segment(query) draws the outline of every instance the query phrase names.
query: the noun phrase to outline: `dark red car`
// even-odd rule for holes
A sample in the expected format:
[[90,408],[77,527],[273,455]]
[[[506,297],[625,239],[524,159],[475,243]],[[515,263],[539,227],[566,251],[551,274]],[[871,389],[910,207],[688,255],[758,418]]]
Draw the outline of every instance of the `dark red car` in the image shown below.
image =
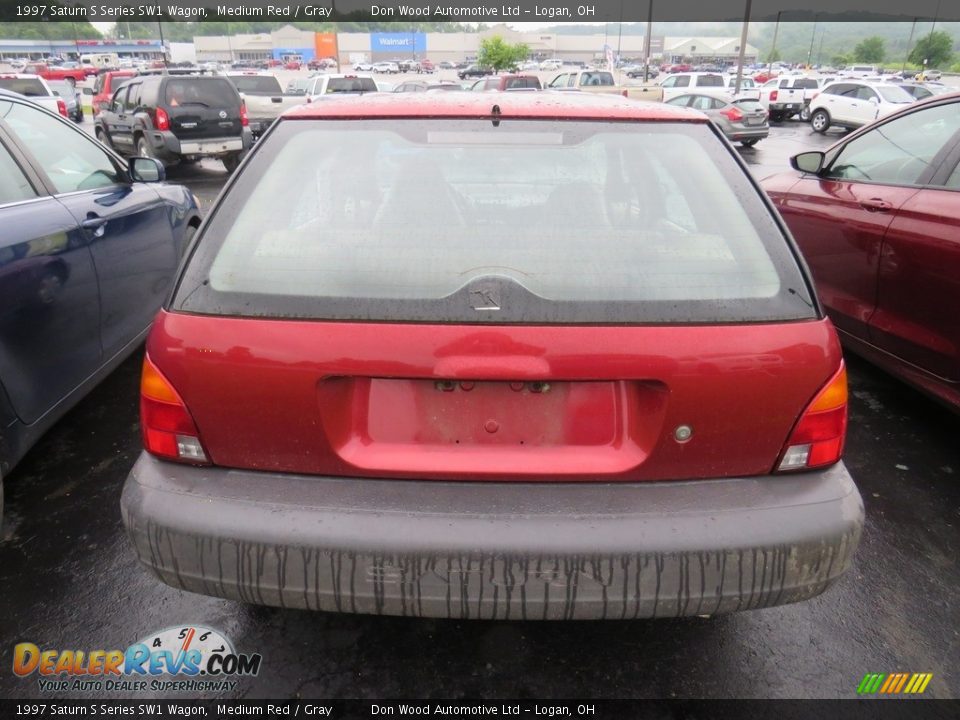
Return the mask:
[[802,153],[791,160],[798,173],[779,174],[764,181],[764,186],[788,224],[811,269],[821,297],[846,346],[955,409],[960,410],[960,167],[960,93],[916,103],[839,141],[825,152]]
[[568,619],[706,615],[804,600],[822,592],[848,569],[862,529],[863,504],[841,458],[847,417],[847,390],[839,343],[780,219],[733,150],[703,114],[683,109],[586,94],[381,93],[303,106],[284,114],[247,158],[214,206],[149,337],[141,387],[141,421],[145,449],[123,489],[122,514],[140,560],[165,582],[190,591],[264,604],[350,612],[467,618]]

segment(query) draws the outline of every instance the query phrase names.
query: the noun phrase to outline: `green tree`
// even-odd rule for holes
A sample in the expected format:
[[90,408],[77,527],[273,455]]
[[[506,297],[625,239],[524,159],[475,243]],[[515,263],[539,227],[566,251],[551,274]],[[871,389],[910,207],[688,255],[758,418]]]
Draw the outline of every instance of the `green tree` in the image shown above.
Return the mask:
[[883,38],[878,36],[872,36],[864,39],[857,44],[853,51],[853,57],[857,62],[872,63],[880,63],[884,60],[886,53],[885,42]]
[[779,51],[773,48],[767,55],[764,61],[767,63],[778,62],[782,60],[782,57]]
[[529,56],[529,47],[524,43],[513,44],[505,42],[500,36],[494,36],[481,40],[478,56],[478,61],[480,65],[499,71],[515,66]]
[[10,39],[51,40],[98,39],[102,37],[99,31],[88,22],[82,21],[65,21],[61,22],[0,22],[0,37]]
[[946,32],[938,31],[924,36],[918,41],[908,57],[909,62],[922,66],[926,59],[928,68],[935,68],[946,65],[951,60],[953,42],[952,37]]

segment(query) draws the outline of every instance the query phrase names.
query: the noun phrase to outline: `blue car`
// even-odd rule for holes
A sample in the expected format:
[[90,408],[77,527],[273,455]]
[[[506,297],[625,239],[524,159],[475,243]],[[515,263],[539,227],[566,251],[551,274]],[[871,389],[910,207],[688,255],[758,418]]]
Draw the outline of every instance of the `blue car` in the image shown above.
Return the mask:
[[164,183],[164,169],[154,158],[123,159],[64,119],[16,94],[0,90],[0,509],[2,513],[2,479],[39,437],[140,344],[171,287],[177,266],[201,219],[195,197],[186,187]]

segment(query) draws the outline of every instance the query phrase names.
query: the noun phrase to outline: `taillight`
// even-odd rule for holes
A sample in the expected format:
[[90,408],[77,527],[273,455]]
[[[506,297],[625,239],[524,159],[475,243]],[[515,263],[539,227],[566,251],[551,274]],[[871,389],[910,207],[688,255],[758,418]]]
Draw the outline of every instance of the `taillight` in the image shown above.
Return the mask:
[[736,122],[742,120],[744,116],[742,111],[738,107],[732,106],[720,111],[720,114],[725,116],[728,120]]
[[64,100],[58,97],[57,103],[58,111],[60,115],[66,118],[68,117],[67,107]]
[[150,453],[166,459],[193,464],[208,464],[208,460],[199,437],[199,432],[186,406],[174,388],[147,356],[144,361],[141,380],[140,420],[144,447]]
[[153,120],[155,129],[162,131],[170,130],[170,123],[169,116],[163,108],[156,108]]
[[628,98],[629,96],[628,90],[624,89],[621,93],[623,97]]
[[777,90],[773,90],[770,94],[770,102],[774,102],[777,100],[778,96],[778,92]]
[[246,107],[243,101],[240,108],[240,118],[241,126],[245,127],[249,126],[249,121]]
[[842,363],[840,369],[822,389],[804,411],[794,428],[786,444],[776,471],[802,470],[830,465],[840,460],[844,445],[848,413],[848,401],[847,380],[845,367]]

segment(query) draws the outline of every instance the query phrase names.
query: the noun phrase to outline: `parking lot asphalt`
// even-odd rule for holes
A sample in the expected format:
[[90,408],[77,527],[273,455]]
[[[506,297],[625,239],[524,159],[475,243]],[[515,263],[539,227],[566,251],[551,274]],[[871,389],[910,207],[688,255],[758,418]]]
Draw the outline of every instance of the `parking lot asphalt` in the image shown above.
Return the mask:
[[[38,697],[37,676],[21,680],[10,673],[13,643],[29,641],[46,648],[121,649],[156,630],[193,623],[216,628],[232,639],[239,651],[263,654],[262,672],[221,697],[342,697],[443,698],[664,697],[697,698],[756,697],[851,698],[866,672],[932,672],[926,698],[960,697],[960,615],[958,611],[960,515],[960,418],[859,359],[849,357],[851,409],[846,461],[867,505],[866,529],[851,573],[824,595],[806,603],[717,617],[598,623],[470,622],[353,616],[258,607],[181,592],[165,586],[138,566],[123,530],[119,508],[121,486],[140,449],[137,414],[140,353],[134,355],[50,431],[5,481],[7,494],[0,543],[0,697]],[[788,156],[805,148],[823,147],[840,135],[817,136],[801,123],[785,123],[754,149],[740,151],[758,178],[786,168]],[[170,172],[170,179],[190,185],[207,210],[227,175],[218,162],[208,161]]]

